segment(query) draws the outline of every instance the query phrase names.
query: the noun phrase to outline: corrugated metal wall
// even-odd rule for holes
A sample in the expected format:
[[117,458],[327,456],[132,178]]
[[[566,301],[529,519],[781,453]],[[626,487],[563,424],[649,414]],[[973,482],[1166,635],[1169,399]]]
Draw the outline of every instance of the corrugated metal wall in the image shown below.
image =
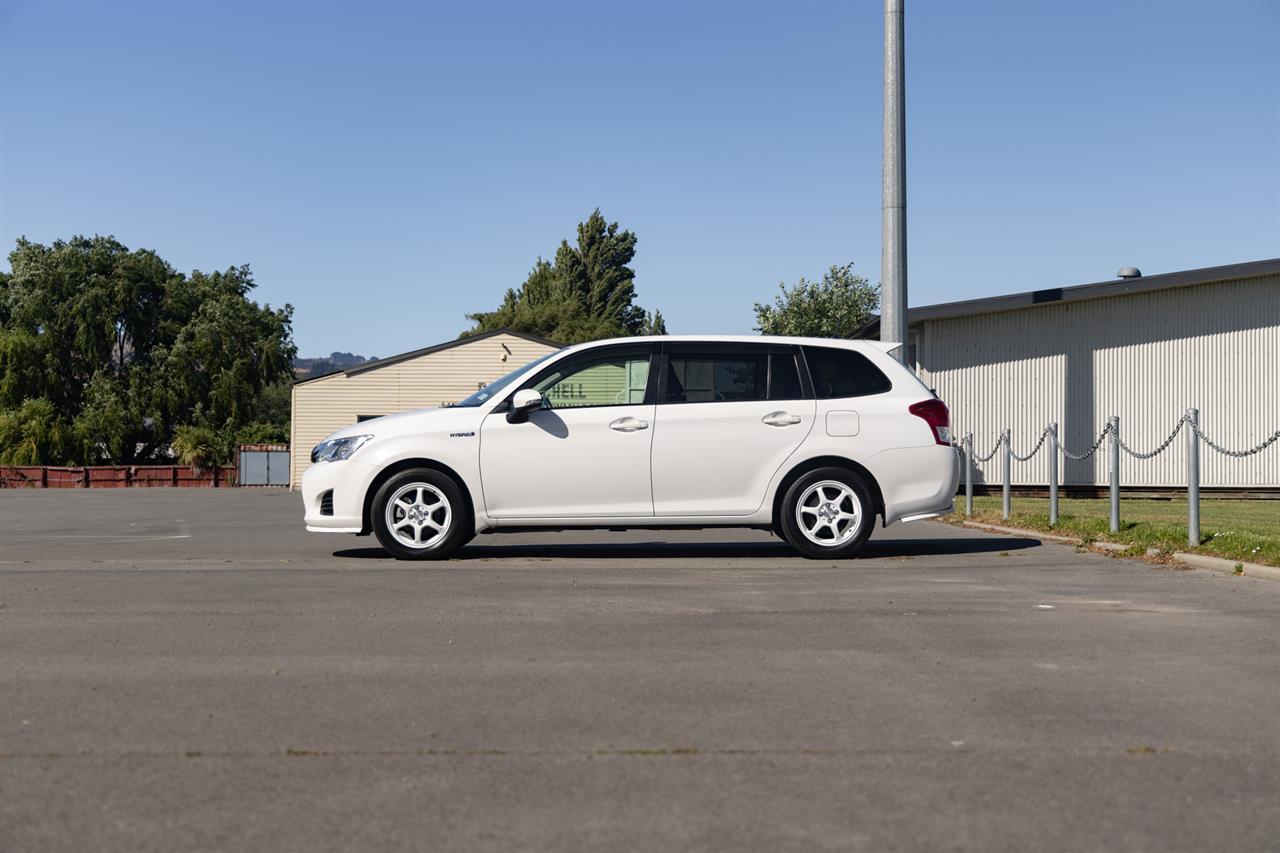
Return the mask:
[[297,385],[293,389],[291,437],[292,453],[292,484],[295,488],[310,462],[310,448],[337,429],[353,424],[362,416],[379,416],[412,409],[447,404],[466,397],[484,385],[555,348],[512,335],[500,334],[349,376],[342,373]]
[[[1121,418],[1121,435],[1131,448],[1145,453],[1161,443],[1188,407],[1199,408],[1202,431],[1231,450],[1250,448],[1280,428],[1280,277],[1273,276],[1069,303],[1053,303],[1019,310],[924,322],[918,328],[917,356],[921,376],[950,406],[956,436],[974,432],[976,453],[989,453],[1003,427],[1011,428],[1013,451],[1026,454],[1047,422],[1058,421],[1062,443],[1075,453],[1087,449],[1113,413]],[[1248,459],[1229,459],[1201,445],[1202,485],[1234,487],[1280,487],[1280,447],[1280,442]],[[1185,445],[1181,434],[1171,448],[1156,458],[1143,461],[1121,456],[1121,481],[1123,485],[1185,486]],[[1064,484],[1106,484],[1107,460],[1102,452],[1086,462],[1065,461],[1061,469]],[[1048,458],[1043,450],[1033,461],[1012,463],[1014,484],[1045,484]],[[1000,482],[999,455],[981,466],[980,482]]]

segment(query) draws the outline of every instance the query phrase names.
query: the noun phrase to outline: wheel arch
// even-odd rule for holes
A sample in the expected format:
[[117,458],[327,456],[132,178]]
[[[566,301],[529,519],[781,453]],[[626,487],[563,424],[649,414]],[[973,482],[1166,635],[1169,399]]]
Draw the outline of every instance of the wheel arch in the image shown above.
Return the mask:
[[359,535],[367,535],[372,533],[372,503],[378,491],[385,482],[400,472],[415,468],[427,468],[440,472],[453,479],[465,497],[473,520],[476,512],[474,498],[464,479],[451,467],[436,460],[425,458],[408,458],[395,461],[380,470],[370,483],[363,496],[361,530]]
[[833,455],[825,455],[807,459],[798,463],[786,473],[779,483],[773,495],[772,524],[775,532],[780,531],[782,502],[788,490],[795,481],[808,472],[825,467],[837,467],[847,469],[861,477],[871,491],[875,514],[880,515],[883,523],[885,509],[883,497],[879,483],[866,467],[851,459]]

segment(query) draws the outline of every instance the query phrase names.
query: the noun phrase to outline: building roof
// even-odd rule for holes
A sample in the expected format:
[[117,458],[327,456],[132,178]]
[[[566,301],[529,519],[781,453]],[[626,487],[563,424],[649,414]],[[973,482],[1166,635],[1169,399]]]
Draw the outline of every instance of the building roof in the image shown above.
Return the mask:
[[[1152,275],[1129,279],[1114,279],[1106,281],[917,307],[908,309],[908,324],[929,320],[937,320],[1020,309],[1061,302],[1067,302],[1136,294],[1150,291],[1192,286],[1222,281],[1280,274],[1280,258],[1263,260]],[[879,334],[879,318],[877,314],[856,333],[855,338]]]
[[488,331],[415,350],[364,363],[345,370],[341,369],[295,382],[298,385],[331,377],[341,373],[349,377],[408,360],[480,341],[500,335],[508,335],[559,349],[565,345],[544,338],[504,327],[499,329]]

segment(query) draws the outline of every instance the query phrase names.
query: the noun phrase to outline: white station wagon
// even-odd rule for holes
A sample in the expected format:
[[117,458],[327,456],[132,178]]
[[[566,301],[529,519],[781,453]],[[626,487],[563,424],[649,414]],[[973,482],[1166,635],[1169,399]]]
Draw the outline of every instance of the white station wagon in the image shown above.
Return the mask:
[[308,531],[375,534],[387,552],[404,559],[443,559],[478,533],[536,529],[733,526],[772,530],[808,558],[850,557],[866,542],[878,515],[885,525],[937,516],[952,511],[958,473],[946,406],[880,344],[866,341],[747,336],[703,337],[667,336],[600,341],[568,347],[527,364],[454,405],[389,415],[341,429],[314,448],[302,485]]

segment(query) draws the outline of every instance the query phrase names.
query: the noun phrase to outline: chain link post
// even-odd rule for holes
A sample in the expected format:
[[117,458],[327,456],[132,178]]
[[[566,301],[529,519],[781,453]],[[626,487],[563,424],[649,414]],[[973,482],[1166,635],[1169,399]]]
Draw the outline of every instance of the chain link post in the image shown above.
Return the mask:
[[1056,526],[1058,519],[1059,502],[1058,447],[1058,426],[1055,421],[1049,425],[1049,501],[1049,523],[1050,527]]
[[973,512],[973,480],[972,475],[974,463],[973,458],[973,435],[970,431],[966,436],[964,453],[965,465],[965,516],[971,516]]
[[1191,428],[1186,431],[1188,499],[1188,545],[1194,548],[1200,544],[1199,444],[1198,423],[1198,409],[1192,408],[1187,410],[1186,417]]
[[1003,476],[1002,497],[1002,517],[1005,521],[1011,518],[1011,499],[1010,495],[1011,471],[1011,451],[1010,432],[1007,428],[1001,436],[1002,448],[1002,472]]
[[1109,528],[1112,533],[1119,533],[1120,525],[1119,492],[1120,434],[1120,420],[1118,416],[1112,416],[1109,420],[1109,486],[1110,508],[1110,523]]

